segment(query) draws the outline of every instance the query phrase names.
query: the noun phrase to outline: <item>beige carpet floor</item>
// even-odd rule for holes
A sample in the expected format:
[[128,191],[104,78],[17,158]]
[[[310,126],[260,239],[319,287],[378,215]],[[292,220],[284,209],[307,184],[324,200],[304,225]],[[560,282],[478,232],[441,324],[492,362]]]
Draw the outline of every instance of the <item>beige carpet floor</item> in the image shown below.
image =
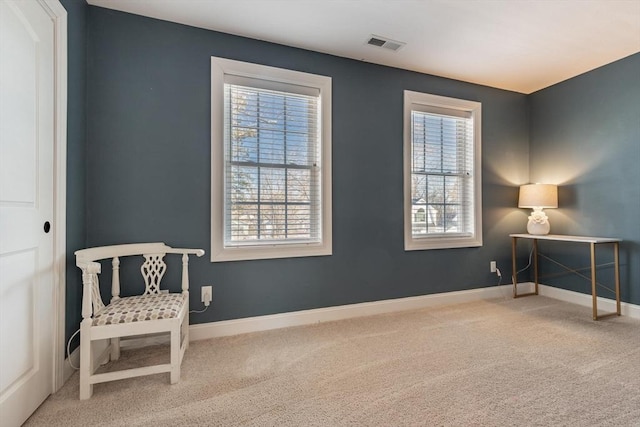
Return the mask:
[[[77,372],[57,394],[50,396],[27,422],[28,426],[465,426],[640,426],[640,321],[622,317],[593,322],[590,309],[539,296],[513,300],[509,298],[425,309],[193,342],[184,358],[181,382],[170,386],[167,373],[97,385],[90,401],[78,401],[78,376]],[[122,367],[166,357],[167,347],[160,346],[125,352],[118,364]]]

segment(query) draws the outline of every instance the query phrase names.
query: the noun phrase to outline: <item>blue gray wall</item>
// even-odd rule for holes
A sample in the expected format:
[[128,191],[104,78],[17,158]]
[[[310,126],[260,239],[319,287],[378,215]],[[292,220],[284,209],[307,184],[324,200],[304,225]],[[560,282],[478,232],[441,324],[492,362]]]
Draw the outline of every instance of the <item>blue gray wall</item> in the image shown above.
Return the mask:
[[[496,284],[495,276],[488,272],[488,261],[496,259],[506,279],[510,273],[510,245],[508,233],[525,229],[526,213],[516,209],[517,185],[528,181],[529,120],[525,95],[214,32],[89,6],[87,18],[88,49],[87,60],[87,246],[160,240],[175,246],[210,248],[210,56],[218,56],[329,76],[333,81],[333,256],[211,264],[206,257],[191,262],[192,307],[199,307],[199,286],[214,284],[214,303],[207,313],[192,315],[192,323],[197,323],[482,287]],[[484,247],[478,248],[405,252],[403,246],[402,133],[403,93],[405,89],[478,101],[483,105],[483,189]]]
[[[474,288],[495,284],[495,277],[487,272],[487,261],[496,259],[506,279],[510,274],[509,233],[524,231],[527,212],[515,208],[518,185],[532,180],[560,183],[560,209],[549,211],[554,233],[616,236],[626,239],[622,246],[623,300],[640,304],[640,228],[636,223],[640,208],[640,85],[640,54],[631,57],[528,96],[417,73],[359,62],[87,6],[84,0],[61,0],[69,14],[69,88],[67,222],[67,339],[80,323],[81,279],[73,260],[73,250],[88,246],[129,242],[162,240],[172,245],[209,248],[210,142],[210,56],[218,56],[332,76],[333,80],[333,180],[334,256],[328,257],[268,260],[212,264],[205,258],[191,261],[192,306],[199,307],[198,287],[207,284],[214,284],[214,302],[209,312],[191,317],[197,323],[344,304]],[[483,248],[404,252],[402,238],[402,91],[407,89],[483,102],[483,208],[485,244]],[[584,247],[570,246],[544,247],[545,251],[572,265],[585,264]],[[588,293],[588,283],[570,276],[557,276],[544,282]]]
[[[554,233],[614,237],[625,239],[621,246],[621,294],[624,301],[640,305],[640,54],[636,54],[535,93],[529,96],[531,116],[530,170],[532,182],[555,183],[559,185],[559,210],[547,210]],[[588,247],[584,245],[548,245],[540,248],[564,263],[577,268],[588,265]],[[552,285],[590,294],[590,282],[573,275],[560,275],[541,280]],[[603,284],[612,284],[612,268],[602,268]],[[602,263],[611,261],[610,250],[604,247],[598,252]],[[553,275],[561,271],[556,268],[547,268],[545,273]],[[612,297],[605,289],[600,289],[601,296]]]

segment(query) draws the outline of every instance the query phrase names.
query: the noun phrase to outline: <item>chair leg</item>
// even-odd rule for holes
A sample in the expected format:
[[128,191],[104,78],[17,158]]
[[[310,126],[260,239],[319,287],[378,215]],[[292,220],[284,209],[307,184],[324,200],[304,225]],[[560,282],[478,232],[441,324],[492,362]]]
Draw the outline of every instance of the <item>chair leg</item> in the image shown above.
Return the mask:
[[113,337],[115,338],[111,338],[110,343],[111,347],[110,356],[110,360],[115,361],[113,360],[118,360],[120,356],[120,338],[118,337]]
[[170,383],[174,384],[178,382],[180,378],[180,369],[181,365],[180,356],[180,349],[181,345],[180,341],[181,329],[181,325],[179,324],[171,330],[171,345],[170,343],[171,351],[171,357],[170,365],[171,363]]
[[[90,325],[91,319],[86,319],[81,323],[80,342],[80,399],[83,400],[89,399],[92,395],[93,391],[93,384],[90,384],[89,380],[92,373],[92,365],[91,348]],[[85,323],[88,320],[89,324]]]
[[182,338],[184,341],[185,350],[188,349],[189,345],[189,318],[187,313],[184,318],[182,324]]

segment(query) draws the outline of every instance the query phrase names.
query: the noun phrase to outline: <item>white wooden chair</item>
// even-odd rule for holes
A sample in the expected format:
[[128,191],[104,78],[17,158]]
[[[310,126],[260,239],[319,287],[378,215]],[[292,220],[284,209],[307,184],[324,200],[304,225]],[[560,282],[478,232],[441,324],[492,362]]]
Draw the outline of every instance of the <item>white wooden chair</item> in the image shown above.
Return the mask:
[[[172,248],[162,243],[142,243],[89,248],[76,251],[76,265],[82,270],[83,288],[82,311],[82,320],[80,330],[80,399],[89,399],[93,392],[93,384],[156,373],[169,372],[171,385],[180,380],[180,367],[184,353],[188,345],[189,303],[188,254],[200,256],[205,255],[202,249],[182,249]],[[96,374],[95,370],[99,364],[118,359],[120,355],[120,337],[126,337],[160,333],[170,333],[170,363]],[[145,290],[142,295],[125,297],[120,297],[120,257],[137,256],[145,257],[140,268],[145,284]],[[160,284],[167,267],[164,261],[165,254],[182,254],[182,274],[181,293],[169,293],[160,289]],[[101,299],[98,276],[101,272],[101,265],[98,261],[110,258],[113,270],[111,300],[106,306]],[[93,354],[103,347],[103,352],[99,355]],[[106,342],[101,347],[98,341]]]

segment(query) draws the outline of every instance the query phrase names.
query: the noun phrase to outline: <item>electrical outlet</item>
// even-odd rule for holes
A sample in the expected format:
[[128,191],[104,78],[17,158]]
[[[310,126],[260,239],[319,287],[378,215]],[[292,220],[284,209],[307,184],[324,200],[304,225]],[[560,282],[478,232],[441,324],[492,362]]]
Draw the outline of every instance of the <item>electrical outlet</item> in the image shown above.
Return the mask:
[[205,307],[209,306],[211,301],[212,301],[212,286],[202,286],[201,289],[201,301],[204,303]]
[[490,272],[495,273],[497,269],[496,261],[491,261],[490,264]]

